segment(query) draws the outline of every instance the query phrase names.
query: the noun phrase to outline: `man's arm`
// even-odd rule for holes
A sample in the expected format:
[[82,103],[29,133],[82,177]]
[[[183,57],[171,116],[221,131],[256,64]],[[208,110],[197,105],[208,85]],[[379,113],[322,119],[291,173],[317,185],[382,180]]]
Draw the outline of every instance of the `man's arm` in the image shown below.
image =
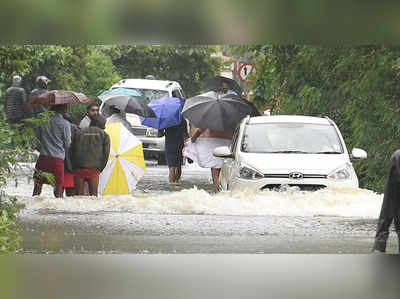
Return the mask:
[[162,130],[158,130],[157,137],[163,137],[165,134],[165,129],[160,129]]
[[196,142],[198,138],[205,130],[206,129],[202,129],[198,128],[193,136],[192,136],[191,140],[194,144]]
[[70,123],[65,120],[64,131],[64,148],[66,152],[68,151],[71,144],[71,127]]
[[183,135],[184,139],[185,140],[189,138],[188,129],[187,122],[184,118],[182,122]]
[[103,159],[101,169],[100,171],[103,171],[107,164],[109,156],[110,150],[110,139],[109,135],[105,132],[104,133],[103,150]]

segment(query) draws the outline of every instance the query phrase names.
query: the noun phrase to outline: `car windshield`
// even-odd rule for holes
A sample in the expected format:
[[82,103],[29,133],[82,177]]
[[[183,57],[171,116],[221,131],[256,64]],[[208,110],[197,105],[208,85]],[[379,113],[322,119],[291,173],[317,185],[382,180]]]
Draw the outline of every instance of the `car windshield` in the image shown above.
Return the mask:
[[169,95],[168,91],[164,90],[146,89],[135,89],[137,90],[144,96],[150,100],[163,98],[164,97],[168,97]]
[[245,129],[241,147],[243,152],[256,153],[288,153],[339,154],[343,153],[343,148],[335,128],[331,125],[325,125],[301,123],[269,123],[267,124],[255,124],[247,125]]

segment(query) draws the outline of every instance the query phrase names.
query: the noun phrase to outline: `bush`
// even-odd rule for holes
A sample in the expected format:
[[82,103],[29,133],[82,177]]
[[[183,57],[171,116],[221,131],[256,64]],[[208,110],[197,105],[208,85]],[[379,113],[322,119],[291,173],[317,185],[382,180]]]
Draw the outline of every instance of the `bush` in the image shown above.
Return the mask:
[[15,252],[19,250],[22,239],[19,234],[19,230],[16,221],[16,214],[19,210],[15,199],[11,200],[7,199],[4,193],[0,193],[0,254],[10,253]]

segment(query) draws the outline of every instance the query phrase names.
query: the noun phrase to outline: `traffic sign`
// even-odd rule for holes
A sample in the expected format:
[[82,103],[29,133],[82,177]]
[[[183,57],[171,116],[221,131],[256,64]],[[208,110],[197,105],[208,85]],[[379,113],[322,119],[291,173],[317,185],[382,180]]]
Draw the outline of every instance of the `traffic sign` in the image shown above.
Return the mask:
[[254,72],[255,72],[255,66],[252,64],[246,63],[242,63],[239,68],[238,71],[239,78],[243,81],[247,81],[247,77]]

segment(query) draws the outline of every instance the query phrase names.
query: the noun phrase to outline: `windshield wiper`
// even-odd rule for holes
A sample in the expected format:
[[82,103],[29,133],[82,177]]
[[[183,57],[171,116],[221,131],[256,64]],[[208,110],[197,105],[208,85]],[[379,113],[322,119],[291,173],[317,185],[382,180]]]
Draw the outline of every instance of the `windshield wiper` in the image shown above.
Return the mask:
[[315,152],[312,154],[342,154],[342,152],[334,151],[323,151],[319,152]]
[[269,153],[299,153],[310,154],[310,152],[301,151],[297,150],[287,150],[285,151],[276,151],[266,152]]

